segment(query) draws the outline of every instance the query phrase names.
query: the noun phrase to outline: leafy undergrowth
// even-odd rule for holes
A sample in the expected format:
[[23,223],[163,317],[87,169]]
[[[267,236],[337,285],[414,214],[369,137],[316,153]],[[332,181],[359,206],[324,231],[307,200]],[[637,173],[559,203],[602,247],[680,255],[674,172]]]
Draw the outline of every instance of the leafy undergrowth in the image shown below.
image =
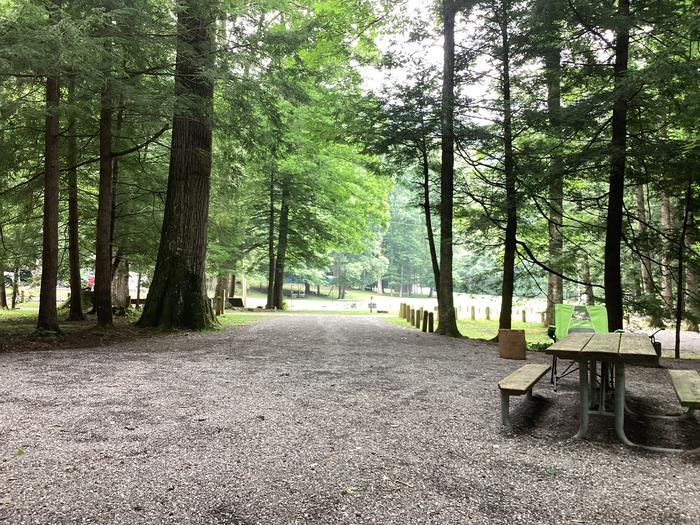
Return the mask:
[[[61,332],[57,334],[37,333],[36,326],[38,309],[26,309],[0,310],[0,352],[15,351],[49,350],[67,348],[96,348],[136,340],[143,340],[164,335],[168,333],[154,328],[141,328],[134,325],[140,316],[138,311],[129,308],[126,316],[115,316],[114,326],[110,328],[97,328],[95,315],[86,315],[86,320],[77,322],[67,321],[67,313],[59,311],[59,324]],[[261,318],[261,314],[251,314],[244,312],[227,312],[225,316],[218,316],[219,324],[213,329],[223,331],[233,327],[248,324]]]

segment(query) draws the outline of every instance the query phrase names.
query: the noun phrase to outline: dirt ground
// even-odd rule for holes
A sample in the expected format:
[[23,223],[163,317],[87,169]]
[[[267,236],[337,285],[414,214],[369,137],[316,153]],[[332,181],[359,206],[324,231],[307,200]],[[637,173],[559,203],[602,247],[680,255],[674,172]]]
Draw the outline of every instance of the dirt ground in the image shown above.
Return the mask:
[[[127,341],[102,348],[0,353],[0,522],[18,524],[114,523],[119,524],[314,524],[612,523],[700,523],[700,461],[695,457],[651,453],[623,447],[615,440],[610,419],[593,416],[589,440],[571,440],[578,426],[576,378],[566,379],[556,394],[544,379],[536,388],[535,402],[512,398],[515,434],[500,432],[497,381],[522,363],[498,359],[494,344],[441,338],[360,316],[285,315],[221,333],[182,334]],[[637,412],[676,413],[680,411],[665,369],[628,368],[629,406]],[[690,448],[700,446],[700,421],[628,420],[629,437],[645,444]],[[699,361],[663,364],[700,369]],[[530,354],[530,361],[546,362],[546,355]]]

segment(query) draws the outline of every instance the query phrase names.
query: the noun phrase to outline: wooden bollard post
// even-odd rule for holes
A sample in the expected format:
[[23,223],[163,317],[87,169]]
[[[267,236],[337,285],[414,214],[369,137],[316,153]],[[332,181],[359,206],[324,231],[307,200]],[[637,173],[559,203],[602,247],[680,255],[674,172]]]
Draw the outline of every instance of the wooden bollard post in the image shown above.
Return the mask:
[[434,312],[429,312],[428,317],[428,332],[433,334],[434,330]]
[[527,319],[526,314],[526,310],[522,310],[521,313],[522,318],[522,322],[524,323],[528,322],[525,320]]
[[471,319],[473,322],[476,318],[476,310],[474,306],[471,306]]
[[485,316],[486,320],[490,320],[490,307],[486,307],[485,310]]
[[421,307],[418,312],[418,315],[416,321],[416,328],[420,329],[422,321],[424,314],[424,308]]
[[415,319],[416,313],[415,309],[411,308],[410,313],[409,323],[412,325],[416,324],[415,323]]
[[428,320],[430,316],[433,314],[426,311],[423,316],[422,319],[422,332],[426,332],[427,334],[428,328]]
[[404,303],[400,303],[399,312],[399,317],[402,318],[404,317]]
[[406,305],[405,314],[405,320],[408,322],[412,321],[411,320],[412,310],[410,306],[411,305]]

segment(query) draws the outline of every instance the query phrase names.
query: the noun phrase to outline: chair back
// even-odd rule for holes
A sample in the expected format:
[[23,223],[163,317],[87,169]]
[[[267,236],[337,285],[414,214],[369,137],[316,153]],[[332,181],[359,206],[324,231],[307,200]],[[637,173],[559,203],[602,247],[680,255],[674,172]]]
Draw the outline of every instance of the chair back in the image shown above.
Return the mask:
[[562,339],[568,335],[574,311],[574,306],[566,304],[554,304],[555,322],[555,331],[554,336],[557,341]]
[[592,326],[596,333],[604,333],[608,332],[608,319],[607,310],[605,306],[599,305],[588,305],[586,309],[590,318]]

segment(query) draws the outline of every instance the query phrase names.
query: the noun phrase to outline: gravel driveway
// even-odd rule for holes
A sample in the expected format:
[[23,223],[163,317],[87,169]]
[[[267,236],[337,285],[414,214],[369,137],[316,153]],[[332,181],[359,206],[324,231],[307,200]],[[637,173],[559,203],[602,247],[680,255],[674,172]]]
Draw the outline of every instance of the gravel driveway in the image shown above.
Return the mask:
[[[497,381],[521,363],[498,359],[493,344],[440,338],[360,316],[283,315],[223,333],[174,335],[98,349],[0,354],[0,523],[234,524],[239,525],[303,523],[330,524],[597,523],[700,523],[700,463],[697,458],[648,453],[623,447],[614,440],[611,420],[594,416],[589,440],[570,440],[577,427],[576,379],[567,379],[556,394],[544,380],[535,390],[542,396],[532,404],[515,397],[511,404],[516,434],[500,433]],[[666,371],[629,367],[630,404],[635,411],[679,412]],[[629,436],[643,443],[687,448],[700,445],[700,422],[629,420]],[[531,361],[546,361],[546,355],[531,354]]]

